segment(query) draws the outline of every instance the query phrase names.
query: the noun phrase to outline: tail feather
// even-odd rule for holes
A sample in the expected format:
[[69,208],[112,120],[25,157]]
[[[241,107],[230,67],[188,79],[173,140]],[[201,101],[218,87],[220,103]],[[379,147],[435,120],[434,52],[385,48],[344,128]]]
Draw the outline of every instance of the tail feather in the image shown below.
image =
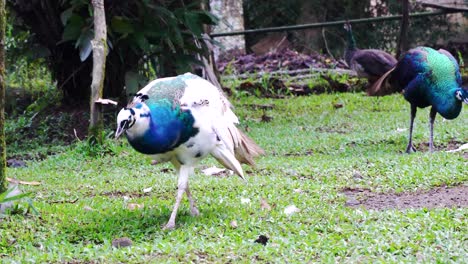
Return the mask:
[[212,152],[213,157],[224,166],[229,169],[233,171],[239,176],[243,179],[245,180],[243,172],[241,165],[234,155],[231,152],[224,144],[219,144]]
[[388,71],[384,74],[367,89],[367,94],[370,96],[382,96],[390,94],[395,92],[390,85],[386,85],[384,84],[389,75],[394,71],[396,67],[393,67]]
[[255,166],[254,158],[261,155],[265,154],[265,151],[259,146],[250,138],[240,130],[238,128],[238,133],[240,137],[240,141],[238,146],[234,148],[236,158],[242,163],[247,164],[253,166]]

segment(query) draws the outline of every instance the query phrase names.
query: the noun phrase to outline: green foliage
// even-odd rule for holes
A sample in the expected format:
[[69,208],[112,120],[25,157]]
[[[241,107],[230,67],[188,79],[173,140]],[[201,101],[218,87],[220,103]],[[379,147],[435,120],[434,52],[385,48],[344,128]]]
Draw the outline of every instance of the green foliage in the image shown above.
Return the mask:
[[[371,1],[335,0],[313,0],[311,5],[315,8],[310,16],[316,18],[312,21],[320,22],[394,15],[401,14],[400,0],[377,0],[375,5],[371,6]],[[249,29],[299,24],[298,19],[301,15],[302,5],[311,1],[295,0],[291,1],[281,0],[273,3],[256,0],[244,0],[245,25]],[[361,48],[373,48],[391,51],[395,50],[400,27],[400,21],[386,21],[386,22],[355,24],[353,30],[357,42],[357,46]],[[428,17],[411,19],[411,25],[409,29],[409,42],[411,47],[422,45],[434,45],[439,39],[446,39],[456,33],[457,25],[451,25],[446,16],[434,16]],[[329,48],[336,57],[341,57],[346,41],[345,33],[341,25],[334,28],[325,28],[325,35]],[[289,39],[295,48],[300,49],[310,50],[309,43],[304,43],[302,31],[295,31],[289,34]],[[254,43],[266,35],[264,34],[251,34],[246,36],[249,43]],[[428,11],[413,1],[411,12]],[[326,52],[323,38],[320,47],[322,52]],[[430,34],[426,31],[430,26]]]
[[50,55],[49,51],[42,46],[33,42],[33,37],[29,31],[24,29],[19,22],[15,12],[8,8],[7,13],[8,22],[6,26],[5,46],[6,52],[6,83],[9,88],[17,88],[24,89],[33,94],[38,95],[53,87],[51,75],[47,68],[45,57]]
[[85,157],[91,157],[98,158],[107,155],[111,155],[116,153],[116,148],[115,143],[113,139],[114,131],[102,131],[101,139],[102,137],[101,144],[96,144],[96,139],[89,137],[84,141],[80,141],[74,146],[77,153],[81,154]]
[[[16,195],[15,193],[18,187],[14,186],[9,188],[4,192],[0,194],[0,206],[9,203],[13,203],[12,206],[8,207],[5,213],[10,215],[19,214],[24,215],[31,212],[37,215],[39,213],[33,205],[33,202],[31,198],[32,194],[31,192],[27,193],[23,193],[19,192]],[[0,219],[5,217],[7,217],[0,212]]]
[[[202,40],[203,26],[207,24],[215,24],[218,20],[207,12],[200,10],[196,3],[180,5],[178,1],[166,1],[162,2],[152,1],[135,1],[131,4],[118,2],[110,3],[106,10],[106,17],[108,26],[109,44],[112,52],[118,52],[122,60],[129,56],[135,57],[139,63],[126,76],[126,87],[131,90],[150,74],[164,75],[171,71],[168,66],[175,67],[178,74],[188,71],[188,65],[199,63],[194,54],[204,54],[207,50]],[[62,12],[61,19],[64,26],[62,41],[75,41],[75,47],[79,49],[82,60],[86,60],[89,54],[91,37],[93,29],[92,25],[93,21],[91,15],[87,11],[90,7],[91,3],[87,1],[70,1],[71,7]],[[195,45],[195,41],[200,42],[200,46]]]

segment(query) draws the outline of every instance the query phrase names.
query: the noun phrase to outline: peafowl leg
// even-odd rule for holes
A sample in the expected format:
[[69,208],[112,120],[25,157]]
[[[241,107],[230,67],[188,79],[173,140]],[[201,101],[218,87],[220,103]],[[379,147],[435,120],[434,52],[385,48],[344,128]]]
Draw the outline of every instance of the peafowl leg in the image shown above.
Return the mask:
[[430,135],[429,148],[430,152],[432,152],[434,151],[433,134],[434,123],[437,112],[436,111],[433,106],[432,108],[431,106],[430,115]]
[[177,213],[179,207],[184,194],[188,189],[188,180],[189,176],[193,170],[193,168],[189,166],[183,166],[183,165],[178,169],[179,173],[178,184],[178,188],[176,197],[176,201],[175,203],[169,220],[165,226],[164,229],[174,229],[175,227],[175,221]]
[[410,126],[409,137],[408,141],[409,141],[406,149],[406,153],[411,153],[416,151],[416,150],[413,145],[412,142],[413,127],[414,121],[416,114],[417,109],[416,105],[412,104],[411,105],[411,109]]
[[195,203],[195,202],[191,194],[188,183],[187,186],[186,193],[189,201],[190,207],[190,211],[192,216],[197,216],[199,215],[199,211],[196,206]]

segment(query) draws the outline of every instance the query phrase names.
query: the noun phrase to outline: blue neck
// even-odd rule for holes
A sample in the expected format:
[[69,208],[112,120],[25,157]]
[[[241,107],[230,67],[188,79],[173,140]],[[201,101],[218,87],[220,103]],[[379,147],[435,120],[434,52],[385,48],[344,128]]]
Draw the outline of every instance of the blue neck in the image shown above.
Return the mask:
[[437,112],[442,116],[447,119],[452,119],[456,118],[460,114],[462,107],[462,102],[455,97],[455,92],[457,88],[453,89],[449,89],[450,93],[440,94],[435,93],[432,97],[432,100],[435,102],[431,105],[436,108]]
[[172,150],[176,148],[198,133],[198,128],[193,127],[194,119],[190,112],[191,111],[183,111],[178,107],[172,110],[172,107],[162,106],[157,106],[150,108],[151,112],[140,116],[142,123],[148,119],[149,119],[149,127],[146,127],[142,134],[139,135],[132,138],[127,135],[127,138],[132,147],[144,154],[161,154]]

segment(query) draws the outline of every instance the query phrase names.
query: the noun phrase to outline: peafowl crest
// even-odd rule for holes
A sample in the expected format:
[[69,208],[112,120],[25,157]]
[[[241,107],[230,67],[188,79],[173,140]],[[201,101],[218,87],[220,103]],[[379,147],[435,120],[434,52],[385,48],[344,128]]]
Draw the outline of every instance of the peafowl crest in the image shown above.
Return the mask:
[[171,162],[177,170],[178,176],[178,189],[173,210],[165,228],[170,229],[174,228],[177,212],[184,193],[186,193],[190,204],[190,211],[193,216],[199,214],[189,188],[188,180],[198,162],[210,154],[227,168],[234,171],[239,177],[244,178],[244,174],[240,163],[254,165],[254,158],[264,153],[262,149],[236,127],[239,121],[236,115],[232,112],[230,103],[220,90],[207,81],[195,75],[188,73],[178,76],[154,80],[138,92],[128,106],[122,109],[117,116],[117,123],[116,138],[124,134],[133,148],[140,153],[150,155],[158,162]]

